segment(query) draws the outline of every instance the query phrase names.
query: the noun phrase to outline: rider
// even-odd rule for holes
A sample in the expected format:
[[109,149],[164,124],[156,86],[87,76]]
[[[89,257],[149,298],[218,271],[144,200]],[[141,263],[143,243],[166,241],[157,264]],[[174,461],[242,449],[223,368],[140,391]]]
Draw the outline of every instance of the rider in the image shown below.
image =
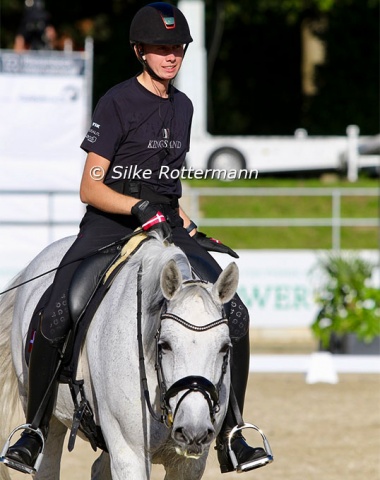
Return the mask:
[[[143,68],[141,73],[111,88],[99,101],[94,112],[91,126],[81,146],[87,153],[80,190],[81,200],[88,205],[78,236],[64,257],[57,272],[49,298],[35,314],[39,316],[39,324],[30,358],[28,403],[26,421],[33,429],[26,428],[18,441],[9,448],[2,460],[11,467],[29,473],[42,449],[42,437],[46,440],[50,419],[56,403],[57,381],[49,392],[49,385],[54,377],[64,343],[71,328],[71,321],[67,304],[68,290],[73,274],[84,256],[127,235],[141,225],[144,230],[159,229],[186,253],[195,272],[208,281],[215,282],[222,269],[207,250],[222,252],[237,256],[231,249],[197,231],[197,227],[179,206],[178,200],[181,196],[181,184],[177,175],[160,175],[160,166],[166,166],[171,171],[182,168],[188,150],[193,109],[191,101],[172,84],[179,70],[188,45],[192,40],[186,19],[179,9],[167,3],[157,2],[141,8],[133,18],[130,29],[130,43]],[[231,379],[239,407],[242,413],[248,374],[249,358],[248,311],[236,294],[226,308],[233,340],[233,352],[231,364]],[[252,448],[247,444],[239,431],[232,439],[232,447],[239,465],[246,465],[246,469],[255,468],[258,459],[267,456],[264,448]],[[218,457],[222,473],[235,470],[229,457],[227,435],[237,422],[230,405],[222,430],[217,439]],[[48,390],[47,402],[42,401]]]

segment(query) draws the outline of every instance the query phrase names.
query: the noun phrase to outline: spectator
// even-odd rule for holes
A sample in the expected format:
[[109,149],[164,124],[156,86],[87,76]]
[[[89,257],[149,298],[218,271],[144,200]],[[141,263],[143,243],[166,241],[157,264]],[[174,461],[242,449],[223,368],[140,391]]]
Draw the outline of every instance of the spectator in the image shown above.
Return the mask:
[[57,36],[55,28],[52,24],[50,15],[45,9],[44,2],[41,0],[25,0],[25,11],[17,34],[15,39],[14,48],[15,51],[19,52],[27,50],[50,50],[54,48]]

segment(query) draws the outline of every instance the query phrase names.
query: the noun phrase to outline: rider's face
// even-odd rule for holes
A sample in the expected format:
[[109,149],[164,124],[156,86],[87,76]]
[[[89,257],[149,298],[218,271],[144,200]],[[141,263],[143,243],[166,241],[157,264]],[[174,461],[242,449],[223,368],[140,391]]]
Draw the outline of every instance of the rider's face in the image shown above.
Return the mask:
[[167,80],[173,79],[177,74],[181,66],[184,54],[184,47],[182,44],[178,45],[154,45],[144,44],[144,56],[149,66],[158,77]]

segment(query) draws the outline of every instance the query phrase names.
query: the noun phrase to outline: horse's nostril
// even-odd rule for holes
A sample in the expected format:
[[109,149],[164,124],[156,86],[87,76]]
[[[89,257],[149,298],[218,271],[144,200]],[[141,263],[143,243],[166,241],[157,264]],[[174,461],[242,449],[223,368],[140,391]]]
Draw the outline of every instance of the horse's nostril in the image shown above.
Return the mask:
[[180,427],[175,430],[173,434],[174,440],[181,444],[192,445],[202,445],[211,443],[213,439],[215,432],[213,429],[208,429],[202,433],[197,435],[193,435],[187,431],[184,427]]
[[173,436],[176,441],[180,443],[187,444],[191,443],[190,442],[185,433],[183,428],[181,427],[179,428],[178,428],[174,431],[174,435]]
[[212,442],[215,431],[212,429],[208,429],[204,434],[196,439],[196,443],[200,445],[201,444],[207,444]]
[[207,442],[211,442],[214,438],[215,434],[215,430],[213,429],[208,429],[207,440]]

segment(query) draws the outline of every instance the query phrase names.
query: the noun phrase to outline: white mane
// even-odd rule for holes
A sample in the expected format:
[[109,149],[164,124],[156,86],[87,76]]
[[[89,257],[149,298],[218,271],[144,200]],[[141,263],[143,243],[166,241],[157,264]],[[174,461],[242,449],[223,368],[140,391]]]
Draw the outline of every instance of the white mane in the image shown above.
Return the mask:
[[164,298],[160,286],[160,279],[163,268],[170,260],[174,260],[182,274],[183,280],[188,280],[192,278],[191,266],[186,256],[182,250],[173,244],[168,244],[164,242],[160,234],[152,232],[150,238],[136,254],[131,257],[128,275],[133,271],[135,276],[142,264],[142,281],[143,303],[150,319],[158,320],[149,326],[150,333],[146,332],[148,336],[154,335],[158,326],[159,318],[158,314],[161,310],[164,302]]

